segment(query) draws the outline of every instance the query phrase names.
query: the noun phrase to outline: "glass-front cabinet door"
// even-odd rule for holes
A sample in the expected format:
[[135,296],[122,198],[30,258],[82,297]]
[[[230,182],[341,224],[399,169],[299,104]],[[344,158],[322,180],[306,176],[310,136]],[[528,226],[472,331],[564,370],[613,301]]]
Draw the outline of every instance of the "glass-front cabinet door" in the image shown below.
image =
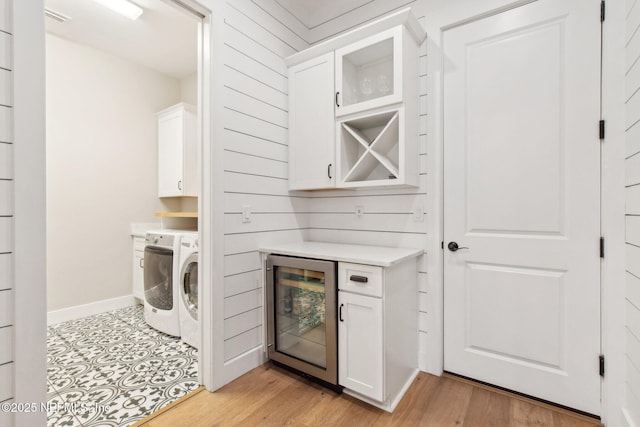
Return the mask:
[[336,318],[335,314],[336,298],[335,263],[326,261],[284,257],[271,255],[268,260],[268,273],[269,345],[268,350],[270,358],[329,382],[335,382],[336,368]]
[[336,89],[336,117],[400,102],[402,101],[402,27],[400,26],[377,34],[335,51]]

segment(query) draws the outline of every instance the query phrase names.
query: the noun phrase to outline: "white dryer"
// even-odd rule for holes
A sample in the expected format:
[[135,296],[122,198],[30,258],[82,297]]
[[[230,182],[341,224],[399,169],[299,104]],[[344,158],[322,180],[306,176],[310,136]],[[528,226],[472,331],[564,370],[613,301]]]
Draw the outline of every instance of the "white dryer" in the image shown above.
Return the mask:
[[180,254],[180,293],[179,311],[181,338],[187,344],[197,349],[200,347],[200,330],[198,316],[199,299],[198,292],[198,237],[197,233],[183,235],[181,243]]
[[179,293],[180,267],[179,260],[181,239],[185,231],[175,230],[148,231],[145,238],[144,261],[144,314],[146,322],[155,329],[173,336],[180,336],[179,301]]

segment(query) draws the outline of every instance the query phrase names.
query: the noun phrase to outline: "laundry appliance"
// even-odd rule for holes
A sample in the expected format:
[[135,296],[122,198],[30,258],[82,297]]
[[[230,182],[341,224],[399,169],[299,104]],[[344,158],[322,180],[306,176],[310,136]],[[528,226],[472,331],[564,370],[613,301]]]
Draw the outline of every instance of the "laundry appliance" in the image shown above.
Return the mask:
[[179,230],[153,230],[147,232],[145,239],[144,260],[144,314],[146,322],[155,329],[173,336],[180,336],[179,299],[180,261],[180,244],[185,231]]
[[183,235],[181,243],[180,254],[180,291],[179,314],[181,338],[187,344],[199,350],[200,342],[200,330],[198,316],[199,299],[198,292],[198,237],[197,233]]

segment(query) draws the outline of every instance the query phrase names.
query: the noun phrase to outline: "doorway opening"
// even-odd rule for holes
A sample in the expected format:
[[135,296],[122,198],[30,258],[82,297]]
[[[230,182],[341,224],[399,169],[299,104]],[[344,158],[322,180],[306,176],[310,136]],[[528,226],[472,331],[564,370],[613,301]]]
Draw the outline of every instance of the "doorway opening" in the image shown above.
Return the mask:
[[[59,410],[60,405],[50,405],[57,410],[48,416],[89,425],[108,421],[127,426],[200,386],[198,351],[180,340],[148,326],[141,304],[145,293],[136,288],[136,264],[143,268],[143,261],[136,259],[135,235],[142,236],[150,229],[198,230],[198,177],[195,192],[167,196],[159,191],[159,129],[157,113],[176,105],[189,105],[199,118],[193,123],[198,157],[202,147],[202,53],[203,15],[179,1],[136,1],[143,14],[135,20],[119,15],[99,3],[80,0],[47,0],[46,40],[47,64],[47,273],[49,357],[48,400],[54,403],[82,403],[89,399],[95,407],[90,411]],[[199,172],[201,161],[199,157],[187,168]]]

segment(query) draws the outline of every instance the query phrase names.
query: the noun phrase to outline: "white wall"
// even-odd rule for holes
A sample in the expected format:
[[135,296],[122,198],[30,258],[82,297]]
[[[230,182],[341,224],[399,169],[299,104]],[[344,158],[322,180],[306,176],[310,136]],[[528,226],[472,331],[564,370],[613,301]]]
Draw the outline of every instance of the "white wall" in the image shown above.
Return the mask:
[[[8,5],[0,4],[0,60],[0,127],[0,402],[10,401],[14,396],[13,378],[14,374],[14,277],[13,273],[14,251],[14,207],[13,194],[14,190],[13,121],[13,104],[11,87],[13,83],[13,68],[11,52],[13,44],[11,2],[2,2]],[[0,412],[0,425],[10,425],[14,422],[11,414]]]
[[[260,364],[263,356],[263,297],[260,254],[257,250],[260,245],[301,240],[308,225],[305,198],[289,194],[287,178],[288,168],[288,127],[287,72],[283,58],[306,47],[305,42],[249,0],[237,0],[224,4],[224,43],[219,58],[223,61],[221,95],[223,102],[221,139],[222,149],[216,153],[222,155],[224,216],[223,220],[224,270],[224,358],[225,382]],[[250,223],[241,222],[241,212],[244,205],[249,205],[253,217]]]
[[[14,146],[14,252],[13,256],[14,300],[13,314],[14,318],[14,398],[16,402],[46,402],[46,307],[45,220],[45,85],[44,10],[43,0],[26,1],[0,1],[0,7],[13,4],[13,93],[14,105],[13,124]],[[32,412],[19,412],[14,414],[16,427],[46,425],[46,412]],[[4,417],[0,425],[11,426]]]
[[640,0],[627,0],[626,42],[626,75],[625,79],[626,93],[626,174],[626,252],[627,256],[626,293],[626,356],[625,409],[628,426],[640,425],[640,31]]
[[179,206],[178,201],[162,202],[157,196],[157,125],[155,113],[179,101],[182,88],[178,80],[95,49],[48,34],[46,38],[47,59],[47,252],[48,256],[47,285],[49,311],[80,305],[131,294],[131,259],[130,222],[157,222],[153,212],[167,210],[166,203],[174,203],[169,208],[174,209]]

